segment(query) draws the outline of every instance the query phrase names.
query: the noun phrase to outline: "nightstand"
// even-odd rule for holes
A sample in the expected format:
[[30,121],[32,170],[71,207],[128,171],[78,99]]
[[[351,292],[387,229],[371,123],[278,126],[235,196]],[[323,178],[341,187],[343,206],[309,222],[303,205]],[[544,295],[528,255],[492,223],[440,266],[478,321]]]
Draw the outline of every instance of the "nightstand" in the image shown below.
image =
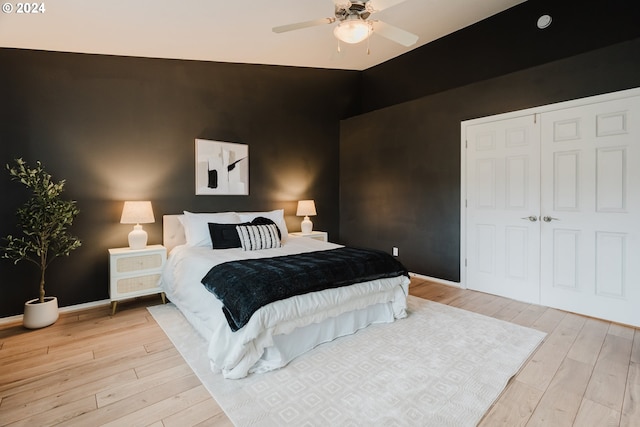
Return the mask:
[[110,283],[109,292],[113,316],[115,314],[118,301],[129,298],[160,293],[164,304],[165,302],[165,295],[159,285],[162,272],[166,259],[166,248],[161,245],[150,245],[143,249],[118,248],[109,249],[110,259]]
[[321,241],[328,242],[328,233],[323,231],[315,231],[315,230],[310,233],[295,232],[289,233],[292,236],[296,236],[310,238]]

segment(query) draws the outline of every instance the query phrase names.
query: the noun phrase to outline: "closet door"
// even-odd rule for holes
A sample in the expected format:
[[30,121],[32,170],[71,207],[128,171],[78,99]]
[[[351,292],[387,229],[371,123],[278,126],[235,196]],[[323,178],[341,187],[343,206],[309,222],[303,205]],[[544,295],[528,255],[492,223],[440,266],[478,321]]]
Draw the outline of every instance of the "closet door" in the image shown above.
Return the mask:
[[540,168],[539,127],[533,114],[521,117],[470,126],[466,127],[466,240],[466,271],[468,288],[534,303],[539,303],[539,280],[540,224],[538,220],[540,197]]
[[627,324],[640,325],[640,98],[634,97],[543,113],[541,117],[541,168],[541,304]]

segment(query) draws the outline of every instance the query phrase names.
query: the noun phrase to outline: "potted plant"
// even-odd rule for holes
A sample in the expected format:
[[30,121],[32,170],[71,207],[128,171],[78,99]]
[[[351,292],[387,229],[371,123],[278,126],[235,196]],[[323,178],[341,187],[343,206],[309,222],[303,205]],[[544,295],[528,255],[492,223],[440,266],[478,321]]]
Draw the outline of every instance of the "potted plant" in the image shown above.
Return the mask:
[[34,299],[26,302],[22,325],[31,329],[44,327],[52,324],[58,319],[58,308],[57,297],[45,297],[45,272],[52,261],[60,256],[68,256],[71,251],[81,246],[81,241],[76,237],[69,234],[68,229],[79,212],[75,201],[63,200],[60,196],[64,189],[65,180],[55,183],[39,161],[34,168],[29,167],[22,158],[15,160],[15,166],[5,165],[12,180],[20,182],[31,192],[31,197],[17,211],[18,225],[22,232],[20,237],[9,235],[4,238],[4,244],[0,246],[2,258],[13,260],[15,264],[24,259],[38,266],[40,270],[39,298]]

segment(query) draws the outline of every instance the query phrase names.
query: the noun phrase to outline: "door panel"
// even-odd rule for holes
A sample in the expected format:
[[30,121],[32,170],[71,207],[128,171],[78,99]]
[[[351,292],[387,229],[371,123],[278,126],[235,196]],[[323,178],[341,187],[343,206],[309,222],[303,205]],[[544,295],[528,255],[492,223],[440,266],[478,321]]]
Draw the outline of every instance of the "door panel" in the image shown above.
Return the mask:
[[514,156],[506,158],[506,165],[505,178],[506,192],[505,209],[517,209],[521,210],[526,208],[528,201],[528,197],[527,190],[529,186],[530,173],[529,168],[529,157],[520,155],[522,156]]
[[529,245],[528,239],[529,235],[529,230],[525,227],[506,227],[505,232],[505,239],[506,269],[505,274],[507,279],[522,280],[527,280],[528,276],[528,261],[529,255],[528,251]]
[[575,289],[578,283],[579,259],[578,255],[580,252],[580,230],[574,230],[564,229],[557,227],[553,233],[553,285],[556,287],[571,288]]
[[628,324],[640,325],[640,197],[640,98],[634,97],[543,113],[541,117],[541,216],[548,219],[541,222],[541,304]]
[[538,216],[540,199],[539,192],[539,128],[533,115],[471,126],[466,128],[467,152],[466,156],[467,220],[467,287],[476,290],[501,295],[528,302],[539,303],[539,227]]
[[554,211],[579,211],[579,197],[580,193],[578,172],[581,166],[580,151],[565,151],[554,153],[553,170],[553,201]]
[[616,233],[596,232],[596,295],[625,298],[625,290],[626,286],[625,273],[627,269],[626,262],[627,235],[622,233]]
[[628,192],[626,179],[627,173],[627,147],[612,147],[610,148],[598,148],[596,156],[596,208],[598,212],[618,212],[623,213],[626,209],[627,192]]

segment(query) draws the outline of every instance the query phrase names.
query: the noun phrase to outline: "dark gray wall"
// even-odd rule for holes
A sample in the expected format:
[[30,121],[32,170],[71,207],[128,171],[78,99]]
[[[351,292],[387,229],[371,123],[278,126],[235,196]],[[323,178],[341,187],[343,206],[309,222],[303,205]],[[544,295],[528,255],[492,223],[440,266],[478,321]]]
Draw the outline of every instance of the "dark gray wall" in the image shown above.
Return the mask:
[[[640,37],[640,2],[635,0],[611,0],[605,1],[585,0],[528,0],[521,4],[405,54],[390,61],[364,71],[362,105],[365,112],[397,104],[446,90],[482,81],[564,58]],[[537,19],[544,14],[552,15],[552,25],[542,31],[536,27]]]
[[[6,49],[0,49],[0,79],[2,86],[0,109],[0,166],[19,156],[30,162],[41,160],[55,179],[67,179],[67,197],[77,200],[80,212],[72,231],[83,240],[83,246],[70,256],[53,262],[47,280],[47,294],[58,296],[61,307],[108,298],[108,248],[126,246],[130,226],[118,224],[123,200],[152,200],[157,223],[146,225],[150,243],[161,243],[161,215],[183,211],[266,210],[284,207],[288,225],[298,231],[300,219],[294,216],[297,199],[315,198],[318,212],[313,224],[334,236],[338,235],[339,143],[339,120],[356,113],[359,72],[103,56]],[[195,137],[250,144],[250,196],[194,196],[194,142]],[[0,317],[22,313],[23,302],[37,296],[37,272],[33,265],[0,260]],[[27,197],[20,185],[10,181],[7,173],[0,170],[0,190],[4,198],[0,208],[0,236],[16,232],[14,211]]]
[[399,247],[401,261],[413,272],[456,282],[460,280],[460,171],[461,121],[526,108],[640,86],[640,38],[631,41],[439,93],[344,120],[341,127],[340,235],[342,242],[350,245],[372,247],[391,252],[392,245]]
[[[362,115],[342,121],[341,130],[340,239],[345,244],[378,248],[390,252],[393,245],[400,248],[400,260],[413,272],[453,281],[460,280],[460,122],[464,120],[607,92],[640,86],[640,2],[627,0],[597,1],[563,0],[529,0],[524,3],[362,72]],[[544,13],[553,16],[552,25],[543,31],[536,27],[537,18]]]
[[[129,227],[118,223],[123,199],[152,199],[158,222],[146,226],[152,243],[161,242],[161,215],[181,211],[264,210],[285,207],[289,227],[297,230],[296,199],[315,198],[319,212],[313,224],[344,243],[390,250],[392,245],[400,247],[400,259],[414,272],[458,281],[460,157],[459,146],[460,120],[640,85],[639,2],[628,0],[588,2],[573,0],[529,0],[523,4],[386,63],[361,72],[117,57],[0,49],[0,77],[2,85],[0,108],[0,166],[19,156],[31,162],[41,160],[56,179],[68,179],[67,196],[78,201],[81,212],[72,230],[84,240],[82,248],[51,266],[47,289],[64,306],[106,298],[108,277],[107,248],[125,246]],[[205,138],[250,144],[250,196],[194,196],[194,138]],[[37,273],[29,266],[0,260],[0,317],[21,313],[23,301],[36,296]],[[0,237],[14,232],[14,212],[26,196],[20,187],[7,179],[0,174]],[[541,13],[552,13],[555,23],[543,32],[535,28],[535,21]],[[374,112],[356,117],[362,110]]]

